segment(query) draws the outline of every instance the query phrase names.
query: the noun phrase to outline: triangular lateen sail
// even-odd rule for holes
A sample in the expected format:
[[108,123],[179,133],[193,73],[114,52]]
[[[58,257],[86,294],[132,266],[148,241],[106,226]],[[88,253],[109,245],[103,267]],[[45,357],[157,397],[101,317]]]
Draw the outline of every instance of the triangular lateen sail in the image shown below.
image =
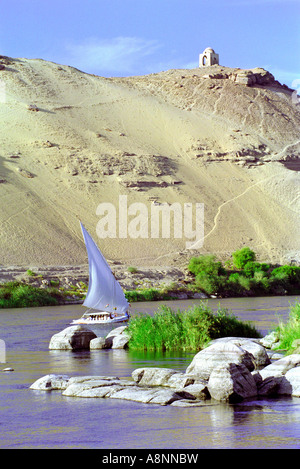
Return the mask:
[[87,294],[83,304],[89,308],[119,314],[125,314],[129,308],[129,304],[121,287],[115,278],[108,264],[92,238],[81,223],[81,227],[88,255],[89,269],[89,285]]

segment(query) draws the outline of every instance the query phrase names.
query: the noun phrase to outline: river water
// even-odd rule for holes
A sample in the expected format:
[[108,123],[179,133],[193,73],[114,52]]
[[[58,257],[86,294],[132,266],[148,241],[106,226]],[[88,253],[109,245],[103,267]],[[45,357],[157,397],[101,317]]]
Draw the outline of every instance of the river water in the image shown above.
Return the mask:
[[[0,418],[0,448],[13,449],[29,448],[86,449],[170,449],[291,449],[300,448],[300,398],[258,399],[234,405],[204,403],[202,407],[190,408],[152,405],[112,399],[91,399],[65,397],[58,391],[48,393],[28,389],[37,378],[50,373],[72,376],[91,375],[102,375],[128,377],[135,368],[146,366],[168,367],[184,371],[193,359],[193,353],[138,353],[125,350],[61,351],[48,351],[50,337],[68,326],[72,319],[80,317],[84,311],[81,305],[70,306],[0,310],[0,338],[6,343],[6,363],[0,363],[1,368],[12,367],[14,372],[0,372],[1,411]],[[272,297],[268,298],[207,300],[210,307],[216,311],[219,304],[229,309],[243,321],[251,321],[262,334],[266,334],[276,327],[280,319],[286,321],[288,317],[290,304],[294,303],[298,297]],[[133,304],[133,312],[142,311],[150,313],[156,310],[160,302]],[[200,300],[166,301],[173,309],[184,309]]]

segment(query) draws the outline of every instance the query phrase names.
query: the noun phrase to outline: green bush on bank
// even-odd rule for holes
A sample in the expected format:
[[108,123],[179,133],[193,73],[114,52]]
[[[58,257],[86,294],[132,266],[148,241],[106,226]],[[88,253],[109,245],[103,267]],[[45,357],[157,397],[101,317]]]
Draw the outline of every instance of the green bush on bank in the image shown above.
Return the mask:
[[145,289],[135,290],[130,290],[125,292],[126,297],[129,302],[150,301],[154,301],[164,299],[169,299],[169,297],[167,294],[163,294],[159,289],[151,288],[143,288]]
[[252,262],[255,260],[256,256],[254,252],[249,247],[245,247],[232,253],[232,257],[234,266],[239,269],[243,269],[248,262]]
[[173,311],[170,307],[162,306],[151,316],[147,314],[140,314],[131,318],[128,326],[131,337],[129,344],[129,349],[140,350],[174,350],[197,351],[203,348],[210,340],[227,336],[252,337],[261,337],[257,331],[251,324],[242,322],[223,308],[219,308],[215,314],[206,304],[202,303],[187,310],[181,311]]
[[214,276],[221,275],[226,273],[225,269],[220,261],[216,261],[216,257],[213,255],[201,255],[203,256],[195,257],[191,258],[188,267],[191,273],[193,273],[196,277],[200,273],[204,272],[208,275]]
[[262,263],[251,261],[249,261],[244,265],[243,270],[244,274],[248,277],[254,277],[255,273],[259,273],[264,276],[266,276],[270,270],[271,269],[271,265],[266,263]]
[[0,285],[0,308],[12,308],[38,306],[57,305],[62,297],[62,294],[54,288],[43,289],[29,285],[25,283],[14,281],[15,282],[10,282]]
[[213,294],[218,291],[223,287],[225,279],[224,274],[226,274],[226,271],[221,262],[216,260],[215,255],[202,255],[204,256],[195,257],[191,258],[189,263],[188,268],[191,273],[195,275],[195,286],[204,291],[209,295]]
[[220,261],[216,261],[215,256],[209,255],[203,255],[196,258],[191,258],[187,268],[194,276],[194,283],[196,287],[209,295],[214,294],[220,296],[242,296],[268,295],[295,294],[300,293],[300,267],[288,265],[277,266],[267,263],[263,263],[257,262],[255,253],[250,248],[246,247],[232,253],[232,259],[225,262],[226,269]]
[[275,268],[271,273],[272,278],[283,281],[287,284],[288,283],[292,285],[297,286],[300,284],[300,267],[294,266],[293,266],[286,265]]

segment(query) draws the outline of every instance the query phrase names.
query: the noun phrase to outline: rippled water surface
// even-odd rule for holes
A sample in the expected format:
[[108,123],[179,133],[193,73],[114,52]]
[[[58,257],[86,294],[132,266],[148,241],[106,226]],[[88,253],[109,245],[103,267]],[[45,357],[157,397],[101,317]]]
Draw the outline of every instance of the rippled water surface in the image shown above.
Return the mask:
[[[63,397],[59,391],[48,393],[30,390],[29,386],[38,378],[49,373],[62,373],[70,376],[81,375],[104,375],[126,377],[135,369],[142,366],[155,366],[168,367],[184,371],[193,358],[193,353],[135,353],[125,350],[101,350],[74,352],[68,351],[48,351],[50,337],[69,325],[71,320],[81,316],[84,310],[81,306],[65,306],[23,309],[0,310],[0,338],[6,342],[6,363],[0,363],[0,369],[11,366],[15,372],[0,372],[1,397],[0,448],[60,448],[151,449],[276,448],[300,448],[300,398],[259,399],[235,405],[205,403],[198,408],[183,408],[168,406],[149,405],[119,400]],[[287,320],[290,304],[295,301],[296,297],[208,300],[209,305],[216,310],[219,304],[229,309],[242,320],[252,322],[264,335],[277,326],[279,319]],[[153,312],[160,303],[135,303],[132,311]],[[187,308],[197,300],[167,302],[174,308]],[[104,336],[109,329],[103,329]]]

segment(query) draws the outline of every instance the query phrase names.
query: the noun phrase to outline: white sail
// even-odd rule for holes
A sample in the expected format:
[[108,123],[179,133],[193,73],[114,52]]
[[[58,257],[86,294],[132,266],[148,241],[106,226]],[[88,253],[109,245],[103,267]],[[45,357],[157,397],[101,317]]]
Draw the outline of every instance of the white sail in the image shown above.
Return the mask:
[[102,254],[93,240],[82,224],[81,225],[82,231],[88,255],[89,267],[89,285],[87,294],[83,305],[93,309],[121,314],[125,314],[129,308],[129,304],[121,287],[115,278],[110,268]]

